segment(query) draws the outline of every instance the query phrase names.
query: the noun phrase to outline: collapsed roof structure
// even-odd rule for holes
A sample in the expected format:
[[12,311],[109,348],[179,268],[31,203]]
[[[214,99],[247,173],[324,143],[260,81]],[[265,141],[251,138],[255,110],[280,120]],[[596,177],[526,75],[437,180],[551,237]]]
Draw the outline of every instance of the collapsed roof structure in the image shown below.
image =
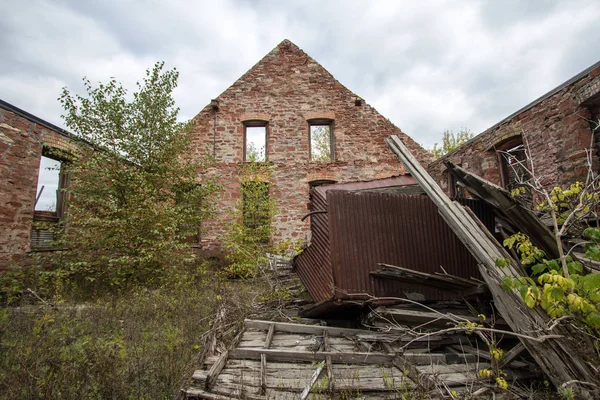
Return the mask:
[[[324,186],[313,190],[313,205],[326,207],[314,215],[312,243],[305,256],[296,258],[296,267],[316,299],[330,300],[368,305],[370,311],[362,325],[379,330],[354,330],[316,325],[286,324],[263,321],[246,321],[243,330],[229,350],[212,359],[206,369],[195,373],[195,386],[185,391],[187,396],[211,399],[323,398],[351,393],[363,398],[385,399],[413,390],[421,390],[424,396],[455,398],[458,392],[468,390],[470,396],[477,398],[492,393],[490,388],[508,381],[525,382],[544,373],[556,388],[571,387],[580,398],[595,398],[600,394],[599,365],[581,355],[586,340],[572,326],[550,318],[539,306],[527,307],[519,293],[502,287],[503,278],[526,276],[524,268],[494,237],[493,225],[486,226],[486,215],[447,197],[396,136],[392,136],[385,141],[401,160],[427,196],[389,193],[416,190],[408,185],[370,184],[358,191],[333,190]],[[386,253],[375,251],[363,259],[363,253],[387,246],[380,240],[380,229],[388,229],[389,238],[401,255],[395,260],[401,262],[416,248],[401,248],[405,241],[392,241],[399,233],[393,226],[407,226],[408,233],[398,237],[417,236],[417,240],[429,240],[431,236],[418,238],[419,231],[410,229],[411,214],[435,209],[444,223],[426,233],[435,236],[441,232],[453,247],[447,248],[448,254],[466,249],[474,260],[474,269],[468,264],[447,265],[453,273],[428,270],[430,264],[415,262],[408,266],[388,265],[377,259]],[[533,213],[522,207],[504,190],[449,163],[449,168],[471,193],[492,208],[507,229],[518,228],[529,233],[537,245],[550,254],[555,250],[548,240],[548,230]],[[351,243],[362,243],[354,254],[351,246],[336,248],[329,236],[346,236]],[[366,290],[355,297],[333,286],[330,291],[324,289],[337,282],[347,285],[352,290]],[[342,258],[344,251],[351,252],[352,257],[372,264],[366,266]],[[313,307],[312,313],[325,315],[331,308]],[[524,397],[517,384],[509,392],[516,397]],[[431,241],[432,254],[445,242]],[[429,247],[416,246],[427,261],[433,255],[422,252]],[[507,267],[499,268],[495,261],[501,258],[507,260]],[[403,216],[402,222],[387,212],[388,208]],[[411,204],[406,215],[398,204]],[[418,296],[404,292],[416,288]],[[345,187],[357,190],[363,183]],[[356,201],[357,207],[343,208]],[[470,302],[467,296],[480,294]],[[501,342],[504,350],[496,354]],[[344,273],[356,275],[345,279]],[[319,270],[315,263],[323,261]],[[488,384],[491,376],[495,384]],[[444,294],[454,293],[447,299]]]

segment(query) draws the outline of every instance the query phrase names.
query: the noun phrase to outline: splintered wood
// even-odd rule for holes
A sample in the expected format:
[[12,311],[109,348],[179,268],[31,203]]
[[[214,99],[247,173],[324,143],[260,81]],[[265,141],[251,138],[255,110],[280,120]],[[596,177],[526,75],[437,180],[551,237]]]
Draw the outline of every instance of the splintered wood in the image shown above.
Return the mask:
[[[525,347],[557,388],[568,385],[576,390],[581,398],[592,398],[589,385],[599,385],[598,372],[580,356],[577,349],[581,344],[572,338],[579,337],[569,325],[560,325],[549,331],[545,330],[552,325],[551,319],[539,306],[531,309],[525,305],[516,291],[507,292],[501,287],[504,277],[512,278],[526,275],[523,269],[505,250],[473,214],[459,204],[449,199],[437,184],[412,155],[397,136],[391,136],[385,140],[389,147],[398,157],[436,205],[440,214],[479,263],[480,271],[493,297],[497,309],[515,333],[524,334],[520,338]],[[501,269],[496,266],[496,261],[499,257],[511,260],[507,267]],[[539,241],[547,240],[547,232],[539,237]],[[527,214],[528,222],[531,222],[531,215]],[[504,204],[497,204],[501,209]]]
[[[337,396],[349,396],[378,399],[395,398],[400,393],[410,393],[416,389],[438,393],[446,388],[459,388],[476,383],[478,370],[490,364],[471,355],[459,360],[454,353],[439,347],[439,338],[431,338],[436,345],[431,346],[429,341],[416,341],[422,345],[419,350],[403,350],[402,346],[415,338],[404,335],[335,327],[252,320],[246,320],[244,324],[245,330],[236,346],[220,356],[207,360],[206,370],[195,371],[194,386],[184,391],[185,395],[190,398],[221,399],[325,399]],[[517,375],[511,371],[513,380]]]

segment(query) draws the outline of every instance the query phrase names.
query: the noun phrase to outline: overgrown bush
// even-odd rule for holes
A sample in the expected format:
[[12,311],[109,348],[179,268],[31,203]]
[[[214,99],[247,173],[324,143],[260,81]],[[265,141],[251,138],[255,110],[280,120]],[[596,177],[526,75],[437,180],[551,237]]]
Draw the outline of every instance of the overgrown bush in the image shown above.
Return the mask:
[[115,79],[94,88],[88,80],[84,80],[87,97],[73,95],[65,88],[60,99],[65,110],[64,121],[77,137],[88,142],[91,146],[81,145],[78,154],[62,155],[69,160],[67,168],[71,183],[67,188],[68,208],[55,247],[66,250],[44,254],[43,262],[51,262],[56,268],[51,272],[64,282],[90,288],[121,288],[125,286],[156,286],[182,265],[194,261],[195,253],[190,250],[190,237],[197,237],[200,223],[211,211],[210,196],[217,188],[213,181],[197,181],[197,172],[206,166],[207,160],[187,155],[186,150],[190,142],[189,125],[177,122],[178,110],[175,106],[172,93],[177,84],[178,73],[174,70],[163,71],[163,63],[158,63],[148,72],[130,101],[126,90]]

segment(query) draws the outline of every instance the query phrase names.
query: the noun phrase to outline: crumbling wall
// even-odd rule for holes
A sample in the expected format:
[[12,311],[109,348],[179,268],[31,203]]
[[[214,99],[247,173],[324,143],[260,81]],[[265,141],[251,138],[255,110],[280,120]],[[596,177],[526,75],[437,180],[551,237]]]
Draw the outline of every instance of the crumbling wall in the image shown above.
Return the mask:
[[[543,182],[549,188],[566,185],[577,180],[585,180],[587,169],[585,149],[590,147],[592,136],[589,119],[593,116],[587,101],[600,91],[600,66],[596,66],[562,85],[531,105],[484,132],[456,150],[430,164],[427,170],[448,194],[449,192],[447,171],[442,162],[448,160],[494,183],[501,185],[499,166],[496,149],[499,145],[512,137],[522,136],[529,144],[537,175],[545,178]],[[598,170],[598,156],[594,157],[595,169]]]
[[[244,132],[243,122],[247,120],[268,120],[268,140],[267,147],[268,161],[273,167],[271,195],[279,201],[279,212],[274,221],[276,232],[274,240],[300,240],[308,229],[308,221],[301,223],[300,218],[308,211],[306,206],[309,196],[309,182],[324,179],[340,182],[368,180],[399,175],[407,172],[384,143],[384,138],[392,134],[399,135],[424,164],[431,160],[429,154],[374,109],[341,84],[319,64],[291,42],[285,40],[217,98],[218,111],[207,105],[194,119],[193,138],[193,151],[197,156],[214,155],[216,167],[199,173],[217,177],[225,189],[219,197],[219,217],[205,223],[202,230],[202,244],[206,247],[216,247],[227,223],[233,218],[233,209],[240,196],[239,165],[243,162]],[[314,162],[309,159],[309,129],[308,120],[318,118],[334,120],[333,128],[335,160],[331,162]]]
[[71,149],[73,145],[65,135],[48,127],[27,117],[27,113],[18,113],[11,107],[0,106],[0,270],[5,269],[9,264],[26,262],[26,255],[30,250],[30,240],[40,161],[43,145],[53,148],[67,150]]

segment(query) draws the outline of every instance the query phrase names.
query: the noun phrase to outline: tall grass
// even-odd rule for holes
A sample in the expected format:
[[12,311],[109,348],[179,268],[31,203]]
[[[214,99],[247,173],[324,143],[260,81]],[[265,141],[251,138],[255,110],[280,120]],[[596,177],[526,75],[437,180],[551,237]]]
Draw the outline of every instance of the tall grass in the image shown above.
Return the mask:
[[240,313],[245,312],[256,296],[255,289],[238,282],[227,282],[210,275],[198,281],[184,277],[155,290],[137,289],[84,302],[65,299],[55,307],[41,305],[0,308],[0,398],[12,399],[151,399],[172,398],[184,384],[182,380],[193,368],[193,362],[201,350],[203,334],[210,328],[216,307],[225,298],[230,299]]

